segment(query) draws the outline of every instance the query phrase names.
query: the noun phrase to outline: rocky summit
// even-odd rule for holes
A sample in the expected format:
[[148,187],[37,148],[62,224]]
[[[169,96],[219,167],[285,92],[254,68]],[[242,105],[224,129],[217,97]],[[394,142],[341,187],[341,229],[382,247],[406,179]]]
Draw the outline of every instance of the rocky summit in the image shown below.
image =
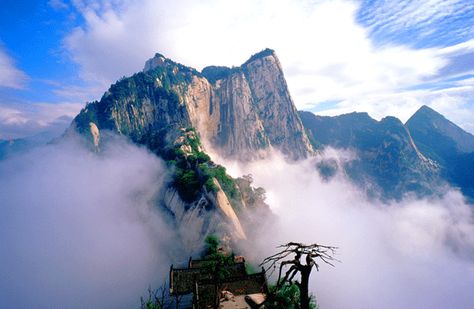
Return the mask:
[[229,232],[234,238],[246,239],[247,210],[266,209],[264,189],[253,188],[250,176],[237,179],[230,177],[223,166],[215,164],[205,151],[211,149],[224,157],[246,161],[262,157],[272,149],[278,150],[291,160],[304,159],[327,146],[352,150],[356,155],[353,160],[342,162],[323,161],[317,166],[324,177],[330,177],[339,167],[356,184],[363,188],[369,196],[390,200],[403,198],[407,193],[422,196],[435,194],[445,181],[458,186],[468,195],[472,195],[472,177],[465,167],[473,166],[474,137],[429,108],[423,106],[405,125],[397,118],[387,117],[378,122],[365,113],[354,113],[333,117],[317,116],[309,112],[298,112],[291,98],[278,58],[273,50],[265,49],[251,57],[239,67],[208,66],[200,72],[157,54],[146,62],[142,71],[118,81],[97,101],[89,103],[73,121],[69,131],[77,131],[88,137],[94,148],[100,150],[106,132],[113,132],[145,146],[167,162],[172,178],[161,198],[160,204],[169,211],[176,223],[182,240],[185,244],[202,243],[195,238],[215,232],[223,234]]
[[183,246],[193,251],[192,245],[203,243],[199,239],[210,233],[229,234],[235,239],[246,239],[245,225],[241,222],[241,218],[247,216],[247,210],[265,207],[263,189],[251,187],[251,176],[235,179],[227,175],[225,168],[214,163],[205,151],[206,145],[226,157],[242,160],[248,160],[262,156],[271,149],[279,150],[290,159],[300,159],[312,154],[313,150],[292,100],[278,59],[273,50],[267,49],[254,55],[240,67],[207,67],[201,72],[173,61],[158,53],[146,62],[143,71],[122,79],[113,84],[100,100],[88,104],[72,122],[69,132],[77,131],[88,138],[95,149],[100,150],[106,132],[112,132],[126,137],[135,143],[142,144],[165,160],[172,175],[169,184],[161,196],[160,204],[170,213],[177,226]]
[[278,59],[274,51],[267,49],[254,55],[240,67],[207,67],[201,72],[174,62],[160,54],[147,61],[142,72],[120,80],[111,87],[98,102],[89,103],[73,122],[73,127],[88,135],[92,134],[91,122],[97,127],[98,131],[109,130],[129,137],[135,142],[146,145],[159,154],[172,143],[179,134],[179,129],[191,127],[195,128],[203,140],[209,142],[211,146],[223,156],[245,160],[257,157],[263,152],[272,148],[279,150],[289,158],[298,159],[306,157],[312,153],[312,148],[291,97]]

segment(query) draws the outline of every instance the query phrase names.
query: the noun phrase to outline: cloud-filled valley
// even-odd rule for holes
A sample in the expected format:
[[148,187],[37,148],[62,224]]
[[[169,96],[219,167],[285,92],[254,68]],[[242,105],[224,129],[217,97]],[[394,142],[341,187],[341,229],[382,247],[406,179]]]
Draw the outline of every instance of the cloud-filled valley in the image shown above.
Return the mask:
[[[410,308],[474,308],[474,134],[474,31],[474,5],[467,0],[385,1],[331,0],[243,0],[233,3],[220,0],[189,1],[132,0],[54,0],[39,2],[5,2],[0,9],[0,229],[0,308],[137,308],[152,289],[184,295],[184,302],[202,302],[208,307],[232,293],[243,299],[250,294],[260,294],[270,308],[277,271],[258,274],[263,259],[277,252],[277,246],[290,242],[315,243],[337,247],[335,267],[318,260],[320,266],[311,273],[310,289],[321,309]],[[293,266],[302,273],[315,255],[299,250]],[[300,285],[296,302],[304,303],[305,288]],[[208,262],[185,265],[190,256]],[[214,242],[215,248],[204,250],[209,234]]]
[[[0,163],[1,244],[0,264],[4,275],[0,281],[3,293],[1,307],[65,306],[72,308],[91,307],[105,307],[124,308],[137,307],[148,286],[157,287],[162,284],[170,263],[183,259],[171,224],[154,203],[167,177],[163,163],[153,154],[120,139],[107,143],[99,154],[92,152],[76,136],[58,144],[46,145]],[[260,227],[243,247],[243,253],[255,264],[274,252],[276,245],[290,241],[315,242],[339,247],[335,269],[322,263],[320,272],[312,274],[311,289],[322,308],[413,308],[444,307],[469,308],[474,304],[469,291],[474,283],[474,224],[471,206],[466,204],[461,194],[453,189],[440,198],[418,199],[407,197],[401,201],[385,204],[369,199],[340,172],[330,180],[321,178],[315,164],[324,157],[339,160],[354,159],[348,153],[328,148],[320,157],[298,162],[288,162],[276,153],[268,159],[244,164],[219,159],[234,176],[252,173],[256,185],[266,188],[268,204],[276,215],[270,222],[261,222]]]
[[[321,262],[320,272],[312,274],[311,288],[322,308],[471,308],[474,304],[470,291],[474,283],[474,221],[472,205],[468,205],[458,191],[451,189],[440,198],[416,199],[408,196],[399,202],[383,203],[376,200],[370,200],[343,175],[339,174],[329,181],[324,180],[316,170],[317,159],[294,163],[285,162],[278,154],[270,159],[245,165],[226,162],[234,174],[252,173],[256,186],[263,186],[267,192],[267,201],[278,218],[277,222],[267,222],[257,234],[257,251],[249,250],[248,254],[258,261],[276,252],[277,245],[293,241],[339,246],[337,257],[342,263],[336,263],[334,268]],[[328,149],[323,156],[346,160],[347,155],[338,151]]]
[[110,143],[98,154],[92,152],[76,137],[57,144],[48,145],[0,162],[0,267],[2,275],[0,279],[0,308],[131,308],[139,306],[140,296],[145,296],[148,287],[162,284],[172,256],[174,239],[172,230],[163,219],[153,203],[163,184],[166,174],[163,164],[158,158],[145,150],[121,140]]

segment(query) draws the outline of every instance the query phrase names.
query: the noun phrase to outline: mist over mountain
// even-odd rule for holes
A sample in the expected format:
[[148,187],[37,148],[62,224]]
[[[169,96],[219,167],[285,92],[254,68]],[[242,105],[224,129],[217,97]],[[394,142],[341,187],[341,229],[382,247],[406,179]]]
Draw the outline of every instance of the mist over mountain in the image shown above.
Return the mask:
[[160,194],[168,174],[162,161],[145,149],[129,143],[123,139],[114,139],[104,144],[100,154],[92,153],[83,140],[77,136],[70,136],[61,142],[37,147],[31,150],[0,161],[0,274],[0,308],[133,308],[139,306],[139,298],[149,286],[161,284],[170,262],[184,254],[181,250],[180,240],[176,237],[172,223],[166,220],[166,216],[155,206],[156,196]]
[[[34,134],[27,134],[20,138],[10,138],[8,139],[4,138],[0,138],[0,160],[10,156],[13,156],[32,149],[33,148],[44,145],[50,142],[55,138],[59,138],[70,125],[72,118],[67,116],[63,116],[56,119],[51,123],[49,124],[38,133]],[[29,124],[27,127],[31,126]]]
[[[150,285],[157,286],[166,277],[169,264],[199,253],[205,236],[214,233],[226,238],[232,248],[246,256],[255,266],[274,251],[276,245],[290,241],[321,242],[340,247],[340,263],[333,270],[324,268],[312,278],[311,288],[323,308],[417,308],[472,307],[474,251],[474,229],[472,209],[462,194],[450,185],[468,190],[474,184],[466,166],[473,158],[471,136],[435,112],[423,107],[405,124],[393,116],[375,121],[366,113],[354,113],[332,117],[318,116],[306,111],[298,112],[291,98],[278,58],[273,50],[267,49],[252,56],[239,67],[206,67],[200,72],[157,54],[145,63],[143,71],[121,79],[112,85],[99,101],[90,102],[76,117],[63,137],[55,142],[0,161],[0,200],[2,207],[0,233],[5,249],[0,256],[4,276],[0,285],[9,297],[0,297],[0,304],[6,307],[59,307],[69,300],[72,308],[89,307],[131,308]],[[35,291],[24,297],[24,289]]]
[[[248,233],[260,225],[249,219],[257,212],[263,221],[272,217],[261,190],[256,188],[240,174],[229,175],[225,167],[232,168],[235,161],[247,162],[272,157],[275,152],[280,153],[288,160],[299,160],[313,156],[317,157],[312,169],[306,170],[309,175],[318,174],[329,182],[335,177],[337,182],[346,177],[376,204],[398,202],[403,205],[406,199],[441,198],[450,191],[450,184],[457,186],[445,173],[446,165],[423,146],[418,147],[418,133],[414,130],[415,140],[410,126],[393,117],[386,117],[377,122],[366,113],[354,113],[333,117],[317,116],[308,112],[297,112],[288,90],[277,56],[273,50],[267,49],[252,56],[242,66],[233,68],[210,66],[199,72],[157,54],[145,63],[143,71],[114,83],[99,101],[88,104],[74,120],[69,130],[76,130],[88,138],[95,149],[100,151],[102,140],[107,138],[108,132],[125,136],[134,142],[143,145],[166,161],[172,176],[158,205],[171,213],[186,250],[194,252],[205,235],[214,232],[230,236],[236,247],[248,242]],[[450,122],[448,133],[459,140],[469,135]],[[437,124],[425,129],[426,134],[436,133]],[[450,169],[459,169],[459,160]],[[469,141],[461,147],[468,150]],[[442,150],[449,157],[450,149]]]
[[59,133],[54,133],[52,134],[48,132],[22,138],[7,140],[0,140],[0,160],[31,150],[33,148],[44,145],[51,141],[55,138],[64,132]]
[[315,115],[310,112],[300,112],[300,116],[314,146],[321,149],[328,146],[336,148],[349,149],[355,151],[355,158],[347,162],[342,167],[352,180],[366,190],[371,195],[382,192],[382,197],[400,199],[404,194],[411,193],[421,196],[432,194],[438,189],[441,181],[438,174],[438,167],[435,162],[426,158],[418,149],[408,131],[401,121],[394,117],[386,117],[379,121],[374,120],[366,113],[353,113],[332,117]]

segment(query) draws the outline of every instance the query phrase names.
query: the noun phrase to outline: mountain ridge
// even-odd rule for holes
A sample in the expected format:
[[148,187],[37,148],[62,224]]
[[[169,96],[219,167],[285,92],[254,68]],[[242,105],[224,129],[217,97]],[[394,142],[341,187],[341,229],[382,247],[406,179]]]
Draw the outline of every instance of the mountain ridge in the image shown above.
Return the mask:
[[354,182],[363,188],[371,195],[381,191],[383,198],[391,198],[400,199],[407,193],[413,193],[421,195],[431,194],[433,183],[438,183],[437,168],[434,162],[428,159],[419,151],[411,137],[409,131],[398,118],[390,116],[385,117],[379,121],[370,117],[368,113],[359,113],[355,112],[332,117],[326,116],[318,116],[310,112],[299,111],[301,118],[315,147],[321,148],[329,146],[336,148],[351,149],[356,152],[356,159],[346,163],[341,167]]
[[[377,122],[366,113],[354,113],[332,117],[317,116],[308,112],[298,112],[290,95],[280,62],[272,49],[266,49],[253,55],[239,67],[229,67],[207,66],[201,72],[171,60],[158,53],[146,62],[142,71],[114,83],[100,100],[88,103],[71,124],[70,130],[76,130],[89,138],[94,146],[99,150],[103,133],[109,131],[125,136],[135,143],[144,145],[167,162],[173,171],[173,177],[161,203],[172,213],[178,225],[195,220],[201,225],[197,227],[203,235],[222,229],[222,222],[227,222],[227,228],[240,238],[245,238],[245,232],[239,218],[245,217],[244,210],[254,204],[264,205],[264,194],[259,190],[251,187],[251,182],[234,179],[226,174],[225,168],[214,163],[206,153],[206,147],[210,147],[224,157],[246,161],[260,158],[273,149],[281,151],[288,159],[297,160],[306,158],[314,154],[316,149],[328,146],[339,148],[349,148],[356,151],[357,159],[340,166],[352,181],[364,188],[369,196],[385,199],[400,199],[411,193],[420,196],[432,195],[442,182],[439,171],[438,160],[419,147],[408,126],[395,117],[388,116]],[[252,196],[248,200],[257,200],[248,205],[244,199],[246,191],[257,195],[256,199]],[[187,235],[192,239],[196,235]]]
[[[172,215],[182,233],[183,241],[189,244],[201,242],[193,240],[196,235],[204,236],[217,230],[224,234],[226,230],[237,239],[247,238],[238,217],[245,216],[246,209],[265,206],[262,191],[251,187],[251,182],[234,179],[227,175],[224,167],[215,164],[205,152],[206,145],[201,144],[202,140],[207,141],[225,157],[237,158],[246,161],[260,156],[262,152],[277,149],[291,159],[305,158],[313,151],[291,97],[278,59],[272,50],[265,50],[254,55],[240,67],[231,69],[219,69],[225,73],[211,81],[194,69],[175,62],[158,53],[145,63],[143,71],[121,79],[112,85],[99,101],[88,103],[72,122],[69,132],[77,131],[88,138],[96,149],[100,148],[107,131],[124,136],[136,143],[144,145],[167,162],[173,172],[173,177],[160,202]],[[198,233],[190,233],[183,228],[186,222],[196,222]]]
[[[209,141],[222,155],[243,160],[251,159],[258,156],[259,151],[276,148],[292,159],[307,157],[313,151],[288,90],[280,63],[273,50],[267,49],[252,56],[242,66],[230,69],[220,66],[218,77],[200,73],[194,69],[175,62],[158,53],[146,62],[143,71],[112,85],[99,102],[92,102],[86,106],[74,123],[81,132],[88,132],[88,121],[82,121],[81,117],[88,114],[90,119],[100,129],[108,129],[131,137],[133,141],[140,142],[140,136],[157,134],[161,130],[160,138],[170,134],[169,140],[175,140],[174,133],[181,127],[195,127],[205,141]],[[160,115],[171,116],[166,119]],[[207,80],[205,75],[212,81]]]

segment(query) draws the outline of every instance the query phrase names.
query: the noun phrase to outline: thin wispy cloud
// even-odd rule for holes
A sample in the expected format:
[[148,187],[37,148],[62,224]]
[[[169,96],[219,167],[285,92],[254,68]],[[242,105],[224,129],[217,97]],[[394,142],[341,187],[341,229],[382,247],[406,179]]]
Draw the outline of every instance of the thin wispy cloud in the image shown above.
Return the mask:
[[48,3],[49,6],[56,10],[64,10],[69,8],[69,6],[65,1],[59,0],[49,0]]
[[21,89],[25,87],[26,82],[28,78],[26,74],[21,70],[17,68],[13,59],[4,49],[0,44],[0,87],[5,87],[10,88]]
[[[140,4],[130,1],[77,2],[76,7],[78,14],[82,14],[85,23],[67,35],[64,41],[64,47],[79,66],[84,79],[97,82],[104,87],[124,75],[129,75],[141,69],[145,60],[157,52],[182,63],[200,69],[208,65],[238,66],[252,54],[266,47],[275,49],[283,67],[295,103],[299,109],[307,109],[329,113],[347,109],[350,101],[353,110],[360,110],[363,106],[374,117],[390,115],[406,118],[406,110],[402,108],[403,102],[396,108],[392,108],[393,103],[380,102],[376,105],[371,104],[375,99],[407,93],[412,87],[423,86],[426,92],[446,86],[442,84],[445,79],[469,73],[470,43],[466,42],[447,46],[415,47],[407,37],[403,42],[389,39],[391,33],[402,33],[401,29],[437,29],[438,25],[457,16],[467,18],[471,12],[472,4],[459,1],[412,1],[357,2],[345,0],[327,1],[290,1],[286,0],[270,1],[242,1],[229,7],[230,3],[221,1],[202,1],[198,3],[184,0],[166,4],[160,1],[145,1]],[[422,105],[431,103],[418,96],[416,102],[409,96],[401,100],[413,102],[412,112]],[[378,44],[377,30],[388,35],[384,40],[390,44]],[[456,30],[464,31],[460,25]],[[466,28],[471,24],[465,21]],[[428,83],[437,83],[431,87]]]
[[2,101],[0,104],[0,139],[10,139],[21,138],[43,132],[48,132],[60,135],[69,126],[71,121],[79,112],[84,104],[72,103],[58,103],[54,104],[42,103],[23,102],[19,103]]
[[[139,2],[127,0],[75,1],[69,2],[53,0],[48,3],[55,11],[74,16],[75,28],[65,30],[60,47],[74,67],[76,80],[51,87],[51,94],[58,97],[58,101],[72,101],[83,103],[99,98],[113,82],[124,76],[128,76],[142,69],[144,62],[158,52],[174,60],[199,69],[209,65],[239,66],[252,54],[267,47],[275,49],[279,57],[293,98],[297,108],[328,114],[362,109],[377,118],[388,115],[404,118],[423,104],[430,105],[439,89],[449,89],[450,98],[465,97],[466,90],[457,86],[462,79],[466,88],[472,85],[469,75],[474,73],[473,53],[474,4],[469,1],[451,0],[407,1],[295,0],[245,0],[233,3],[227,1],[211,0],[200,1],[180,0],[172,2],[147,0]],[[455,120],[461,111],[455,109],[447,109],[447,117]],[[401,103],[377,101],[381,99],[398,97]],[[474,121],[463,120],[464,129],[474,127]],[[421,88],[426,95],[419,95]]]
[[473,34],[474,27],[467,21],[474,17],[474,4],[468,1],[456,0],[403,0],[399,1],[393,0],[375,1],[367,0],[362,2],[362,7],[358,15],[358,19],[362,24],[366,25],[372,34],[379,40],[386,43],[394,40],[398,42],[402,40],[409,45],[442,45],[447,44],[446,39],[452,43],[453,41]]

